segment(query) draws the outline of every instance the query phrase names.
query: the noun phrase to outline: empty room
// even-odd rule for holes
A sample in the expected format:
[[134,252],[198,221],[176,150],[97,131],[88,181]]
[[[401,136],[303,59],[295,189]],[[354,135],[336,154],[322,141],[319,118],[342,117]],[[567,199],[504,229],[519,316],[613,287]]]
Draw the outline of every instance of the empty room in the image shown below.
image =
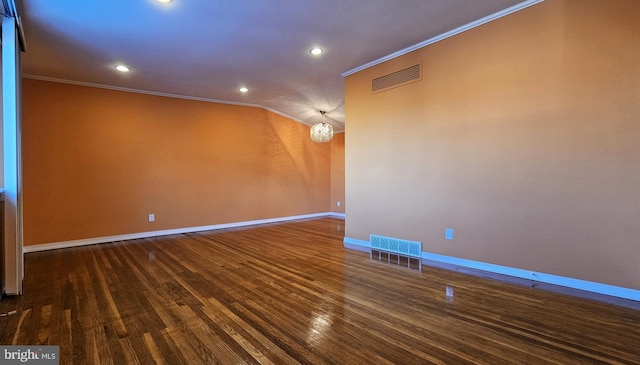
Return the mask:
[[640,0],[501,0],[311,1],[115,0],[74,1],[4,0],[2,4],[2,104],[0,281],[0,364],[640,364],[640,29]]

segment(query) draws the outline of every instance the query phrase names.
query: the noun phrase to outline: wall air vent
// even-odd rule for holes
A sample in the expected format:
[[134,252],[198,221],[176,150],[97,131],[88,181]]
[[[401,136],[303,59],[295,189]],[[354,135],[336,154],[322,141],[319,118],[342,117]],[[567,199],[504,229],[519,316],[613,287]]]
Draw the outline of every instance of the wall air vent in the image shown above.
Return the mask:
[[403,266],[421,271],[422,242],[413,241],[370,234],[370,259],[395,264],[399,266]]
[[421,64],[416,64],[416,65],[379,77],[372,80],[372,91],[373,93],[386,90],[394,87],[407,84],[413,82],[422,80],[422,69]]

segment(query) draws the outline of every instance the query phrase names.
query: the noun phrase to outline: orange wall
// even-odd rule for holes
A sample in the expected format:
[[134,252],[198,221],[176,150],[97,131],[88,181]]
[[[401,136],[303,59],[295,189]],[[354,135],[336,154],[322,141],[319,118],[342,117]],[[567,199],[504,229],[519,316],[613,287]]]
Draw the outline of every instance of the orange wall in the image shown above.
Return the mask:
[[[336,133],[330,143],[331,147],[331,188],[330,209],[332,212],[343,213],[345,212],[345,173],[344,169],[345,163],[345,154],[344,150],[345,142],[345,133]],[[340,202],[340,206],[337,206],[337,202]]]
[[[330,211],[331,169],[331,149],[329,144],[316,144],[309,140],[309,127],[260,108],[186,100],[26,79],[23,84],[24,243],[30,245],[141,232],[200,226]],[[148,213],[156,214],[156,222],[148,223]]]
[[[346,237],[367,241],[371,233],[422,241],[425,251],[506,266],[632,288],[640,290],[640,122],[640,21],[640,0],[548,0],[540,4],[345,78],[346,132],[349,138],[346,147]],[[424,80],[372,95],[371,79],[422,62]],[[445,240],[444,227],[455,228],[454,240]]]

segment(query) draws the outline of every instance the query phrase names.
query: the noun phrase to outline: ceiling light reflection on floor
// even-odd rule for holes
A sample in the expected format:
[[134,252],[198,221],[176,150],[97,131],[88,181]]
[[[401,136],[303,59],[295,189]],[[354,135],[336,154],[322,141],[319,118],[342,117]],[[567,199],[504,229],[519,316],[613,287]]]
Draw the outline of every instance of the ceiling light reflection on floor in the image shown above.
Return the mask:
[[314,345],[316,345],[323,341],[327,336],[325,332],[331,327],[332,323],[332,315],[324,313],[326,314],[316,314],[313,319],[309,327],[307,337],[307,343]]

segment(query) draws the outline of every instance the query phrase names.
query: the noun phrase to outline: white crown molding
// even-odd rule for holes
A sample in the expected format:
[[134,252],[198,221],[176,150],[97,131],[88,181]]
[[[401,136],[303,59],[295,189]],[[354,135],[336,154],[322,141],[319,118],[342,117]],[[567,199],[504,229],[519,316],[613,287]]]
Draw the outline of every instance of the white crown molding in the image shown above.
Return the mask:
[[[134,93],[149,95],[166,97],[190,100],[224,104],[243,106],[260,108],[272,111],[260,105],[247,103],[227,101],[223,100],[185,95],[159,92],[123,87],[87,82],[63,79],[37,75],[25,74],[22,78],[60,83],[97,88]],[[293,118],[286,116],[289,118],[294,119]]]
[[117,91],[128,92],[148,95],[165,97],[189,100],[231,105],[259,108],[279,115],[310,127],[312,124],[308,123],[301,120],[265,106],[257,104],[227,101],[223,100],[185,95],[159,92],[130,88],[114,86],[102,84],[63,79],[28,74],[24,74],[22,78],[37,80],[60,83],[105,89]]
[[229,223],[203,226],[192,227],[135,233],[100,237],[58,242],[33,245],[23,246],[24,253],[36,252],[59,249],[83,246],[129,240],[178,234],[240,227],[264,224],[285,222],[295,220],[325,217],[345,218],[345,213],[323,212],[310,214],[255,220]]
[[546,0],[527,0],[508,8],[500,11],[499,11],[482,18],[459,27],[447,32],[431,38],[419,43],[370,62],[347,71],[341,74],[342,77],[346,77],[350,75],[404,55],[416,50],[438,42],[477,27],[506,16],[529,7],[545,1]]

